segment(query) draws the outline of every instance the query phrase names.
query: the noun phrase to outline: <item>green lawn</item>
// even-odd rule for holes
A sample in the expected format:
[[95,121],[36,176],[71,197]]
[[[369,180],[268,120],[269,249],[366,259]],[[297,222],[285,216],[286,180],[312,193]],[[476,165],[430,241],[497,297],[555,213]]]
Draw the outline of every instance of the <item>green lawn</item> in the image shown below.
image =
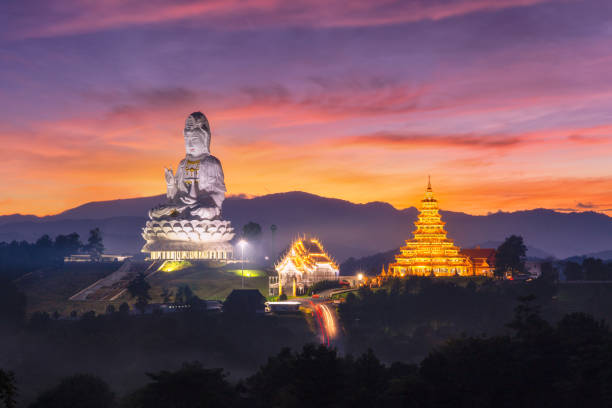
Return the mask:
[[[161,293],[164,288],[175,292],[179,286],[188,285],[195,294],[202,299],[217,300],[224,300],[231,290],[241,288],[241,269],[233,265],[212,265],[202,262],[191,262],[175,269],[169,272],[159,271],[150,276],[148,280],[151,285],[152,302],[162,302]],[[268,293],[268,275],[266,271],[245,265],[244,278],[244,288],[258,289],[266,297]],[[128,298],[127,294],[124,298]]]
[[[99,263],[76,263],[65,265],[59,268],[51,268],[35,272],[20,279],[17,284],[27,297],[27,311],[29,315],[35,311],[45,311],[51,314],[56,311],[63,315],[67,315],[75,309],[79,314],[92,310],[102,314],[111,302],[99,301],[69,301],[69,297],[119,268],[121,264]],[[234,289],[240,288],[242,270],[234,264],[228,265],[199,262],[176,262],[166,265],[165,271],[160,270],[149,277],[148,281],[151,285],[152,302],[162,302],[161,293],[164,287],[174,292],[179,286],[188,285],[194,293],[202,299],[223,300]],[[245,265],[244,277],[245,287],[257,289],[266,297],[268,292],[268,273],[251,265]],[[123,302],[133,303],[127,293],[113,303],[116,308]]]

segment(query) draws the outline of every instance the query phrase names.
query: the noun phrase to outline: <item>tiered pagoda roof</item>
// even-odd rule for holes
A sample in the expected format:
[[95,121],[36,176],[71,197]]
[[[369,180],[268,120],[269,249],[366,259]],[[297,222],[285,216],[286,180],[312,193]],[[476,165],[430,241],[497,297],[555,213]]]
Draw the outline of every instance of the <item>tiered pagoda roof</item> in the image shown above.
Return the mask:
[[400,253],[396,257],[396,262],[389,265],[390,273],[396,276],[414,275],[427,276],[451,276],[468,274],[469,260],[464,256],[460,254],[460,248],[455,245],[452,239],[448,238],[444,223],[439,212],[438,203],[433,194],[431,184],[429,180],[424,199],[421,200],[421,206],[417,221],[415,223],[416,229],[413,234],[413,238],[406,241],[406,245],[400,248]]

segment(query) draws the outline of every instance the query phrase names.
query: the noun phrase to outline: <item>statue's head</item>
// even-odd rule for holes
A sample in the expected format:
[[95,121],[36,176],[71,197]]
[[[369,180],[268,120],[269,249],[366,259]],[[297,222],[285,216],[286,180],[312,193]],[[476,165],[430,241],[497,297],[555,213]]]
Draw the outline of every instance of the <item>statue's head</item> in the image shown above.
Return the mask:
[[210,127],[207,119],[203,113],[199,112],[194,112],[186,119],[184,131],[183,132],[185,140],[185,146],[187,155],[194,157],[198,157],[206,154],[210,154],[210,137],[211,139]]

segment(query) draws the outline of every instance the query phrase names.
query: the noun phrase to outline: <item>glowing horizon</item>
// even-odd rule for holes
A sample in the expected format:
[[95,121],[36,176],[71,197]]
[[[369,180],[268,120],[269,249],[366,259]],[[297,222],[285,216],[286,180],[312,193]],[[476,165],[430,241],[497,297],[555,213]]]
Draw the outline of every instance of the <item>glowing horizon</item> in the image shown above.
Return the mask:
[[75,1],[61,7],[39,0],[0,4],[0,15],[9,16],[0,37],[0,138],[2,145],[0,152],[0,214],[51,215],[88,202],[158,195],[164,192],[163,166],[175,167],[184,154],[181,131],[186,115],[199,109],[208,116],[212,129],[211,151],[223,164],[228,194],[255,196],[296,190],[358,203],[385,201],[397,208],[418,207],[429,173],[442,210],[476,214],[544,208],[566,211],[594,211],[612,215],[612,60],[612,35],[607,18],[612,12],[608,1],[502,0],[463,0],[372,4],[368,2],[296,2],[293,8],[277,1],[217,2],[176,1],[165,4],[135,1],[82,3]]

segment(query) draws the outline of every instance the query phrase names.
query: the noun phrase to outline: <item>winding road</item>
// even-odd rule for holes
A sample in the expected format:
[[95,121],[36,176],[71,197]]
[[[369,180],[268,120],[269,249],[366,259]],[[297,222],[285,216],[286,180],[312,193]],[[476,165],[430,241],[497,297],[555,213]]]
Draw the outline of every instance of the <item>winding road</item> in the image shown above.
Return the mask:
[[333,291],[324,291],[318,294],[318,297],[312,298],[307,298],[295,299],[301,302],[302,306],[311,309],[319,332],[320,342],[328,347],[336,348],[339,352],[343,352],[343,345],[342,332],[338,317],[336,306],[329,298],[335,292]]

